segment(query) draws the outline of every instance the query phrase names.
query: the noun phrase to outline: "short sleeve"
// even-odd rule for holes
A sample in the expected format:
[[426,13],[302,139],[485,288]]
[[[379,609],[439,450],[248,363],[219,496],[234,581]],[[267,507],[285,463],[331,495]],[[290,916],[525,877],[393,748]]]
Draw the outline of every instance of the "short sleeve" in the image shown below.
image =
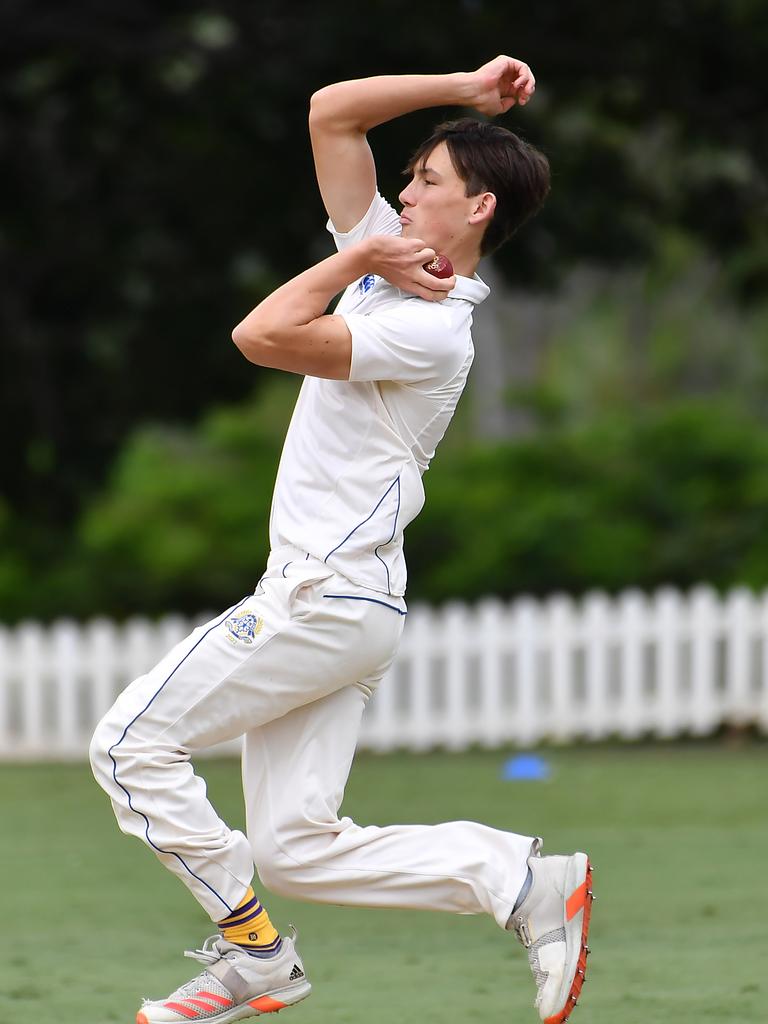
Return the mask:
[[359,223],[347,232],[337,231],[329,218],[326,229],[333,235],[338,250],[342,251],[346,248],[368,237],[387,234],[399,235],[403,232],[398,215],[390,203],[377,192],[368,210]]
[[411,384],[422,383],[434,388],[454,377],[468,356],[469,335],[457,330],[451,311],[438,304],[411,298],[395,308],[367,315],[354,313],[341,314],[348,326],[352,340],[352,354],[349,380],[354,382],[375,381],[391,381]]

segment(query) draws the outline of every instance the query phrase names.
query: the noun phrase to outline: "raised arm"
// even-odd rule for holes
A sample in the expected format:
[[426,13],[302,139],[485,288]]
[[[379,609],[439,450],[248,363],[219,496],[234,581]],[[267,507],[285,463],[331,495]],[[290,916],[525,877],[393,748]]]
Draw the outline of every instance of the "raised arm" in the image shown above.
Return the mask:
[[473,72],[442,75],[383,76],[337,83],[314,93],[311,102],[309,124],[318,183],[326,210],[337,230],[348,231],[360,221],[370,205],[376,190],[376,172],[373,156],[367,140],[367,132],[373,127],[415,110],[435,106],[468,106],[490,116],[505,112],[516,103],[525,104],[535,89],[534,78],[527,65],[517,59],[501,55]]

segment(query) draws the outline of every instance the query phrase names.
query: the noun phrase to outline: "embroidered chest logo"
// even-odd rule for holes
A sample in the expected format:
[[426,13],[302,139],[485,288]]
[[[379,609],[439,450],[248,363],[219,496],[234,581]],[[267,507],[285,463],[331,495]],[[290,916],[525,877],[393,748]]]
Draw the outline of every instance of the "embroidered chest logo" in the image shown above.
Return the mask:
[[361,294],[364,295],[374,287],[375,281],[375,276],[371,274],[368,274],[361,279],[358,284],[358,288]]
[[264,623],[263,619],[251,612],[246,612],[239,615],[233,616],[225,620],[225,625],[228,632],[227,639],[234,645],[238,640],[249,645],[253,643],[256,636],[262,631]]

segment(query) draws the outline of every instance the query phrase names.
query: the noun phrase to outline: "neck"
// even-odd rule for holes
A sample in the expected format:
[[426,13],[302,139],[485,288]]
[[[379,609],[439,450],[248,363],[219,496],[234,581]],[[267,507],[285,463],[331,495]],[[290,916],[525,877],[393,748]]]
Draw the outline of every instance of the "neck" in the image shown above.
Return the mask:
[[480,254],[476,246],[468,242],[459,243],[454,246],[449,246],[442,250],[443,254],[451,261],[455,274],[471,278],[475,273],[480,260]]

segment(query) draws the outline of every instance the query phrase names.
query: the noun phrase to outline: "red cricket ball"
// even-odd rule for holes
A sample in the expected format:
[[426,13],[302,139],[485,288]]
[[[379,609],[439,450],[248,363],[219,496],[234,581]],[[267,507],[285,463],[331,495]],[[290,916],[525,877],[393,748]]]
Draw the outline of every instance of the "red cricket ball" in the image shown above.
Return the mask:
[[437,254],[431,261],[423,265],[424,269],[433,276],[440,279],[447,279],[454,275],[454,269],[449,259],[443,255]]

